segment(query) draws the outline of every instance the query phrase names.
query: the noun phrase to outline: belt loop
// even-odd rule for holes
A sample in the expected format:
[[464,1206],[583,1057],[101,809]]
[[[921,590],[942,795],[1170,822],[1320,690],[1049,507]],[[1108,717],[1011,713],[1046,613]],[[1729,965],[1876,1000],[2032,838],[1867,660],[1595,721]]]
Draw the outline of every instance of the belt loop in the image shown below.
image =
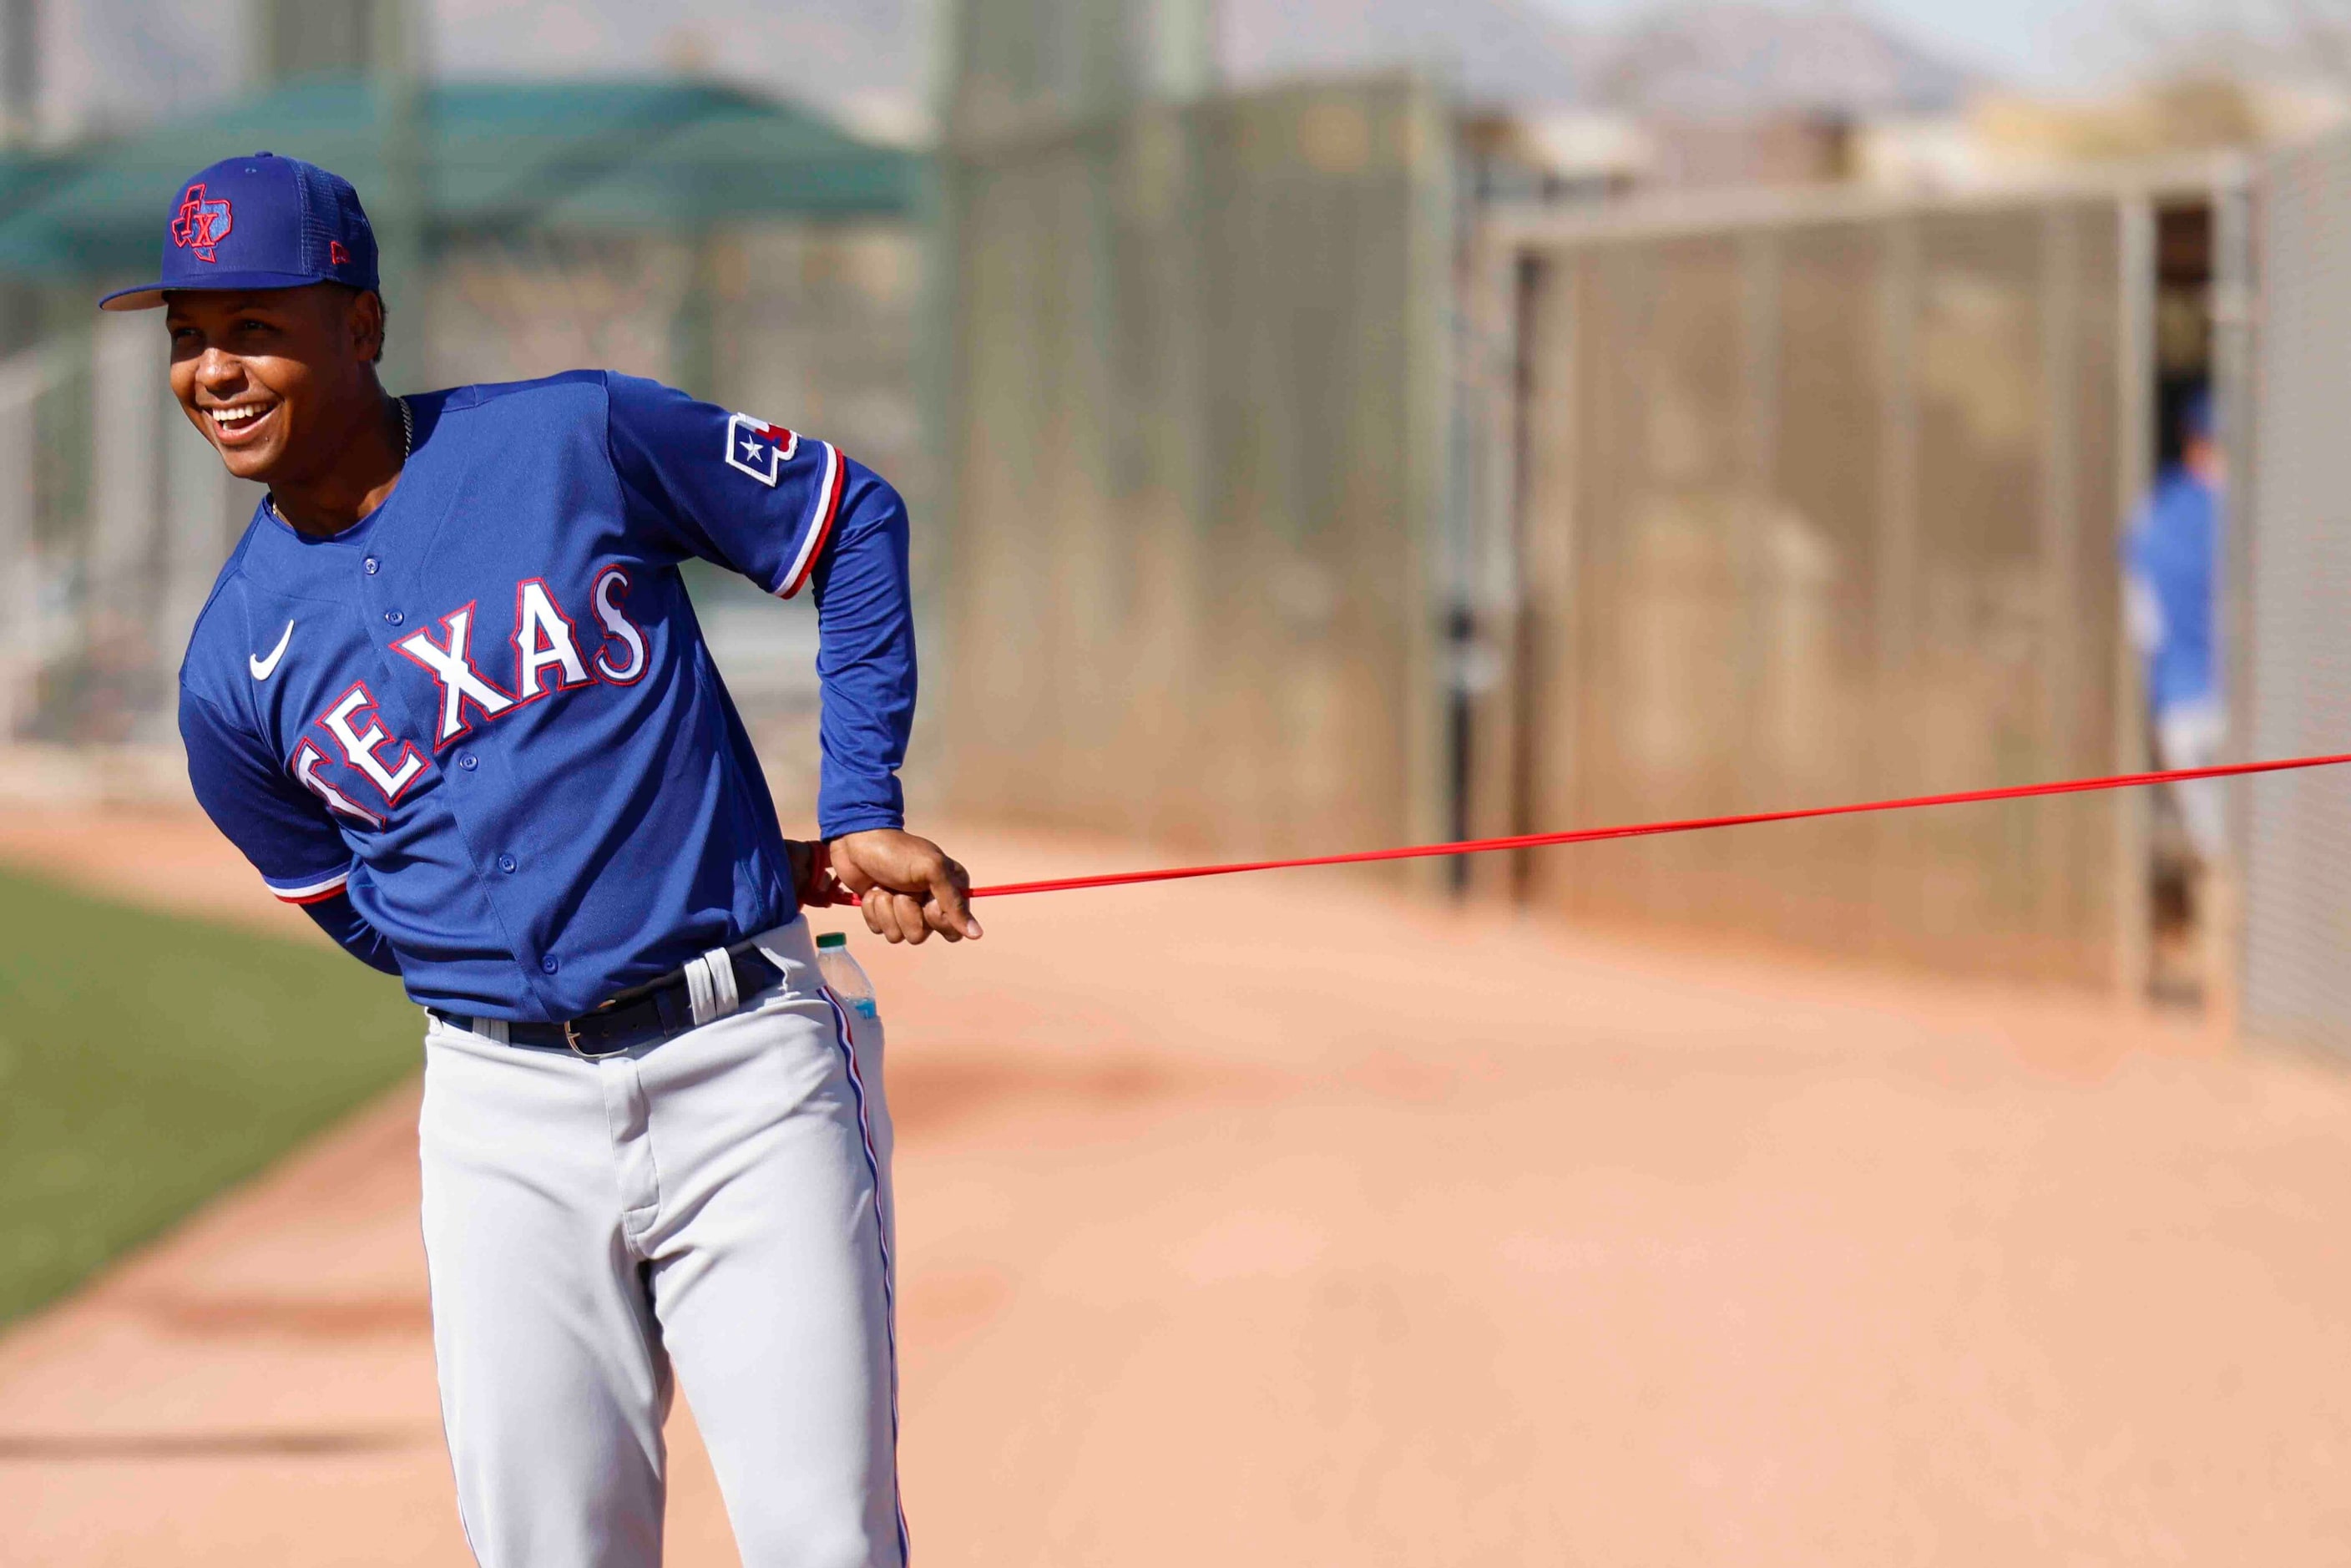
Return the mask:
[[510,1033],[507,1020],[476,1016],[470,1020],[474,1032],[496,1043],[503,1045],[510,1044]]
[[712,949],[704,955],[704,961],[710,972],[716,1017],[729,1016],[739,1010],[741,1003],[732,954],[726,946]]
[[683,967],[692,1022],[698,1027],[737,1012],[740,1004],[731,955],[722,946],[686,962]]

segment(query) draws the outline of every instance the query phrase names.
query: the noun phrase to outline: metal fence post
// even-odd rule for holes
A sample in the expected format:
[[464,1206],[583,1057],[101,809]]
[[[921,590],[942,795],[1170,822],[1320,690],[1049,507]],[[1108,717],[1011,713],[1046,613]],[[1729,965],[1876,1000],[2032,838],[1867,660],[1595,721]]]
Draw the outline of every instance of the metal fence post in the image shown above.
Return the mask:
[[[2212,303],[2214,391],[2227,477],[2221,509],[2222,540],[2213,631],[2224,663],[2220,675],[2227,724],[2223,758],[2231,761],[2251,759],[2251,591],[2257,468],[2253,389],[2259,327],[2254,316],[2259,262],[2254,246],[2253,192],[2241,169],[2218,180],[2212,198],[2215,244],[2215,274]],[[2247,929],[2243,896],[2251,826],[2252,789],[2241,786],[2229,790],[2225,861],[2210,877],[2205,951],[2208,1020],[2231,1033],[2243,1028]]]
[[95,329],[91,378],[90,527],[87,561],[87,685],[72,728],[88,738],[123,741],[145,707],[158,656],[152,640],[160,573],[157,517],[161,488],[162,405],[155,386],[162,349],[160,329],[152,317],[140,313],[102,315]]
[[0,745],[15,739],[34,714],[39,655],[39,573],[35,544],[37,506],[36,404],[47,382],[46,360],[37,350],[0,363]]
[[[2123,527],[2152,476],[2157,269],[2157,223],[2153,202],[2136,195],[2119,204],[2120,339],[2117,355],[2117,503],[2124,510]],[[2152,818],[2151,804],[2142,791],[2126,791],[2116,801],[2115,986],[2120,998],[2135,1003],[2147,997],[2153,966],[2151,891],[2148,873]],[[2115,766],[2119,772],[2143,768],[2149,761],[2146,704],[2138,658],[2126,635],[2116,639]]]

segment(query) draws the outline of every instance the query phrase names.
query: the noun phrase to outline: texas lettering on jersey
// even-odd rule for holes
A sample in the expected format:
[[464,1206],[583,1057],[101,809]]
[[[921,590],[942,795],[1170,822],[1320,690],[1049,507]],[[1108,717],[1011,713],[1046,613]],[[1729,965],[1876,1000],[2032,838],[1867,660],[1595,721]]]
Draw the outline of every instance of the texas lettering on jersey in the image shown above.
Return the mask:
[[477,602],[470,602],[441,617],[441,637],[422,630],[394,642],[394,650],[431,674],[440,689],[440,715],[434,743],[435,750],[470,731],[473,716],[490,721],[543,696],[604,682],[630,685],[644,673],[645,638],[620,609],[629,581],[625,570],[611,566],[598,574],[589,597],[603,640],[591,661],[582,653],[574,620],[564,612],[543,579],[528,580],[516,587],[511,680],[505,689],[487,677],[475,662],[471,647]]
[[[434,753],[473,730],[475,720],[494,721],[543,697],[600,685],[632,685],[643,676],[647,663],[646,635],[624,610],[630,578],[626,568],[611,564],[597,573],[586,597],[596,632],[586,639],[543,578],[518,581],[504,684],[476,662],[473,646],[479,601],[471,601],[439,617],[439,633],[423,630],[393,642],[393,649],[429,675],[436,687],[438,719],[430,745]],[[357,681],[315,720],[313,727],[330,740],[344,767],[367,781],[383,810],[360,800],[320,770],[329,764],[317,740],[305,732],[287,764],[295,779],[344,819],[376,829],[428,766],[414,746],[388,730],[378,716],[380,705],[364,679]]]
[[898,779],[915,690],[905,507],[887,483],[821,439],[625,376],[592,371],[410,396],[414,444],[399,484],[377,510],[330,538],[303,537],[259,505],[198,624],[182,675],[181,726],[196,796],[283,900],[345,899],[395,955],[414,999],[474,1015],[538,1020],[575,1017],[612,993],[789,916],[795,899],[781,828],[748,735],[702,639],[682,569],[691,559],[726,569],[779,598],[814,589],[823,692],[815,826],[827,836],[904,823]]

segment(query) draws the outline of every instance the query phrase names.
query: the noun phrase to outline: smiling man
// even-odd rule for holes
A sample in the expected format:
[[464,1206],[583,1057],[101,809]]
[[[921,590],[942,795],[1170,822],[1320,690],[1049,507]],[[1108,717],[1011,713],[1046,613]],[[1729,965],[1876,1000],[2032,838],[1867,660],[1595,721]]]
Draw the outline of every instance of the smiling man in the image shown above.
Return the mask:
[[[182,186],[168,221],[160,282],[107,297],[108,309],[165,308],[175,395],[232,473],[269,487],[196,624],[182,675],[181,723],[198,800],[270,885],[427,1009],[423,1206],[444,1413],[467,1537],[483,1564],[652,1565],[661,1557],[664,1419],[674,1364],[694,1399],[747,1564],[900,1564],[892,1284],[878,1081],[860,1072],[848,1015],[821,988],[803,904],[854,895],[871,929],[893,941],[977,937],[962,867],[904,827],[898,780],[916,692],[904,507],[889,486],[824,442],[609,371],[394,397],[377,380],[386,323],[371,231],[351,186],[318,167],[264,152],[212,165]],[[677,571],[690,556],[728,567],[778,595],[814,594],[823,696],[819,842],[789,845]]]

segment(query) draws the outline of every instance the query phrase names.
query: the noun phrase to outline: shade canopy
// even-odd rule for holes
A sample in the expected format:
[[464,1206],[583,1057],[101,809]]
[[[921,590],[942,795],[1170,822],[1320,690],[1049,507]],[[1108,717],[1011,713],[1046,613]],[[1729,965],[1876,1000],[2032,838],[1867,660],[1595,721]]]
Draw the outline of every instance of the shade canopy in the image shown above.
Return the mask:
[[[420,92],[414,119],[427,243],[520,231],[688,235],[721,225],[792,218],[900,215],[912,206],[920,155],[854,139],[808,110],[708,81],[614,81],[447,82]],[[126,278],[152,272],[176,182],[217,159],[262,150],[300,157],[345,175],[381,216],[388,188],[384,97],[365,78],[309,78],[188,121],[47,153],[0,160],[0,272],[53,280]]]

